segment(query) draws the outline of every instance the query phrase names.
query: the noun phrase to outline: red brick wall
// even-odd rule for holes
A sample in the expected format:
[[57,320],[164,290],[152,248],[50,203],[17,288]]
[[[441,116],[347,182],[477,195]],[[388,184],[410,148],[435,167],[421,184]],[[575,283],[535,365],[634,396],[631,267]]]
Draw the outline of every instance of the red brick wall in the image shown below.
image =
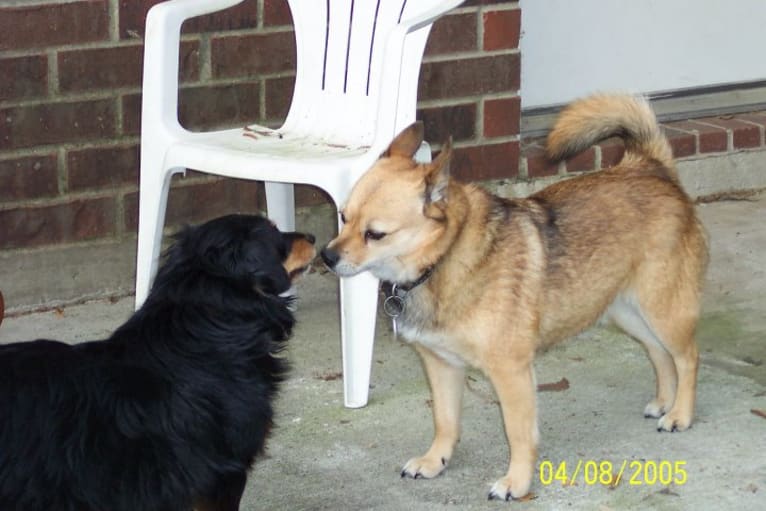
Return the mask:
[[[65,3],[52,0],[31,6],[0,6],[0,250],[129,237],[136,231],[142,39],[146,11],[158,0],[77,0]],[[451,134],[457,143],[455,174],[467,180],[515,177],[518,169],[519,143],[519,90],[520,57],[518,47],[520,17],[517,1],[468,0],[462,7],[435,24],[421,72],[419,118],[425,120],[428,139],[438,143]],[[248,121],[278,126],[290,103],[294,71],[294,46],[290,15],[285,0],[248,0],[233,9],[185,23],[181,54],[179,119],[192,130],[242,125]],[[169,202],[168,224],[200,220],[227,212],[255,210],[263,206],[262,187],[258,184],[191,174],[175,181]],[[316,204],[327,199],[315,189],[301,188],[298,193],[299,204]]]
[[[766,151],[766,111],[751,112],[700,118],[673,122],[661,123],[662,128],[670,143],[675,160],[694,159],[709,155],[752,150]],[[520,162],[521,166],[520,174],[530,179],[603,169],[614,165],[622,159],[624,152],[624,144],[617,139],[609,139],[590,148],[562,163],[551,162],[546,156],[544,138],[523,139]]]

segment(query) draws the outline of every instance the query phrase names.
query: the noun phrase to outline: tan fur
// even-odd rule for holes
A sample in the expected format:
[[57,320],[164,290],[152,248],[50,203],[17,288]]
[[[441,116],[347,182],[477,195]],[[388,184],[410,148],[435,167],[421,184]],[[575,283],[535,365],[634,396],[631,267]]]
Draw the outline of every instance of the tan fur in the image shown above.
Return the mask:
[[315,246],[305,238],[297,238],[292,241],[291,249],[286,260],[283,262],[283,266],[288,274],[292,277],[303,272],[309,265],[316,256]]
[[526,199],[501,199],[476,186],[449,179],[450,143],[432,164],[416,165],[411,156],[423,137],[415,126],[398,135],[387,154],[357,183],[342,213],[347,223],[322,254],[336,272],[345,276],[368,270],[380,278],[405,286],[433,268],[428,279],[405,294],[405,310],[397,321],[403,336],[414,344],[423,361],[433,397],[435,436],[431,447],[424,455],[407,461],[402,475],[434,477],[446,467],[458,439],[465,364],[480,368],[493,384],[500,402],[511,455],[507,474],[492,486],[491,498],[520,498],[529,491],[534,471],[538,438],[533,361],[537,350],[581,331],[603,317],[612,320],[645,346],[656,372],[657,394],[644,410],[645,415],[659,418],[658,428],[667,431],[688,429],[693,419],[698,355],[694,335],[699,313],[701,284],[707,261],[706,237],[691,203],[677,181],[669,148],[647,103],[628,96],[600,95],[576,102],[564,111],[549,138],[550,153],[563,158],[607,136],[622,135],[628,148],[624,160],[614,168],[560,182]]

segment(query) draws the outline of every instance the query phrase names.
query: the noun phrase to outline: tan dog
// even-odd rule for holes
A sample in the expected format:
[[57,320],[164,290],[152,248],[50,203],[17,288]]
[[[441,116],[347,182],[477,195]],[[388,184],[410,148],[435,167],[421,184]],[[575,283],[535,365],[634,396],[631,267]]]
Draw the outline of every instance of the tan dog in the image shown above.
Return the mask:
[[435,429],[433,444],[424,455],[407,461],[402,476],[433,478],[444,470],[458,440],[466,364],[481,369],[492,383],[500,401],[511,457],[507,474],[493,485],[489,498],[522,498],[530,489],[536,460],[538,437],[533,360],[537,349],[578,333],[601,318],[611,320],[645,346],[656,373],[656,397],[644,408],[644,415],[659,418],[659,431],[686,430],[691,424],[694,412],[698,354],[694,334],[699,314],[701,285],[707,261],[706,235],[676,175],[670,147],[658,127],[649,104],[631,96],[598,95],[574,103],[564,110],[548,139],[548,151],[554,159],[566,158],[613,134],[624,138],[627,151],[619,166],[563,181],[525,199],[505,199],[449,178],[451,147],[448,142],[433,163],[418,165],[411,158],[422,141],[422,126],[416,123],[403,131],[392,143],[387,153],[358,181],[341,213],[345,226],[322,253],[326,263],[342,277],[368,270],[381,279],[398,285],[394,293],[403,308],[396,321],[402,334],[421,355],[432,393]]

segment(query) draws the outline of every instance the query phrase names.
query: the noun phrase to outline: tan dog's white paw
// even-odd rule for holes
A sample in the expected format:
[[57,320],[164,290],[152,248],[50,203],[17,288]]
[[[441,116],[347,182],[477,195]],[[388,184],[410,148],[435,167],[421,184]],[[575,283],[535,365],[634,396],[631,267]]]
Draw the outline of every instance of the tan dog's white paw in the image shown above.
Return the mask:
[[509,501],[523,498],[528,494],[531,484],[531,480],[523,481],[519,484],[515,484],[507,475],[494,483],[488,495],[488,500],[493,500],[493,499]]
[[689,428],[692,422],[691,417],[686,416],[686,414],[682,414],[672,410],[659,419],[657,431],[661,432],[663,431],[670,432],[683,431]]
[[401,472],[401,477],[411,477],[415,479],[421,478],[425,478],[429,479],[438,476],[447,466],[448,460],[444,458],[422,456],[424,457],[412,458],[406,463]]
[[644,418],[659,418],[663,416],[670,407],[667,403],[659,399],[654,399],[647,404],[644,410]]

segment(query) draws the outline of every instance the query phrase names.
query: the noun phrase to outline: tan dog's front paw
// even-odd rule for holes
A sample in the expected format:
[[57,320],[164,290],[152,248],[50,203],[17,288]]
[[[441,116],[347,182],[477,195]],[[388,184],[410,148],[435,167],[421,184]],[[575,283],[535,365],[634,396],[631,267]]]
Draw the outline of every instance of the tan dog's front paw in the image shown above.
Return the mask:
[[684,431],[690,427],[692,420],[689,414],[684,414],[680,413],[675,410],[672,410],[660,418],[658,422],[658,431],[662,432],[663,431],[669,432]]
[[411,477],[415,479],[422,478],[420,477],[429,479],[437,476],[446,468],[448,460],[443,457],[434,457],[424,456],[417,458],[412,458],[406,463],[401,472],[401,477]]
[[531,486],[531,477],[510,478],[509,476],[505,476],[494,483],[488,495],[488,501],[493,499],[509,501],[511,500],[520,499],[528,494]]

